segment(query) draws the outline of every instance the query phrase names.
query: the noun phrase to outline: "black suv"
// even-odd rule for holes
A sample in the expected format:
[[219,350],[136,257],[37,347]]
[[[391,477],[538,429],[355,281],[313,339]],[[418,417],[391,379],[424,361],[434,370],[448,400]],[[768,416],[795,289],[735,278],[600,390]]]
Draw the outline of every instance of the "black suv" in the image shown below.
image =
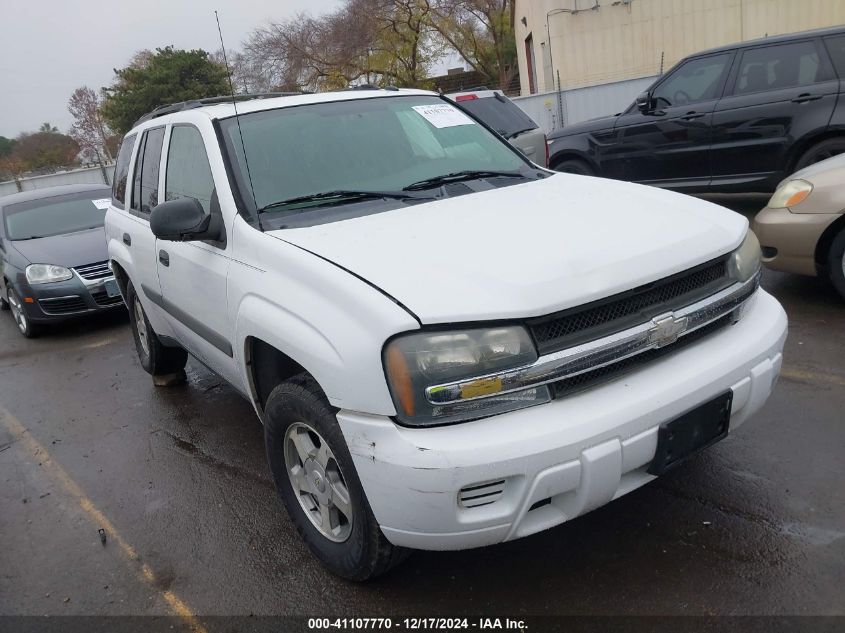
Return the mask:
[[550,166],[560,171],[621,179],[691,192],[771,192],[782,179],[798,169],[845,151],[845,26],[745,42],[706,51],[687,57],[662,76],[623,113],[566,127],[550,136]]

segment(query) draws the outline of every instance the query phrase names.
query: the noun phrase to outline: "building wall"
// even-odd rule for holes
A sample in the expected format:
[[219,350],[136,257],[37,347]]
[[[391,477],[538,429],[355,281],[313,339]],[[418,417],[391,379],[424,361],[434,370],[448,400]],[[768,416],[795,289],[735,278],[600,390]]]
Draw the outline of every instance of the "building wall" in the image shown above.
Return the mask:
[[845,0],[516,0],[516,18],[515,31],[523,96],[530,93],[525,41],[530,33],[533,39],[536,77],[535,93],[557,89],[556,77],[559,72],[562,89],[590,85],[659,74],[662,54],[664,71],[687,55],[704,49],[762,37],[845,24]]

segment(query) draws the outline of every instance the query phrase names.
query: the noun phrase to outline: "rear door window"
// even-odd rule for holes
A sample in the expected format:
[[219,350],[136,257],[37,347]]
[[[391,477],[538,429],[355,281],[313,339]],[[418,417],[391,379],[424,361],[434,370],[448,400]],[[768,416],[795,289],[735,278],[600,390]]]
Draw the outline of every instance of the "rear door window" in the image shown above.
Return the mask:
[[112,192],[113,204],[117,207],[123,209],[126,196],[126,188],[130,162],[136,139],[136,135],[133,134],[124,138],[119,150],[113,177],[113,187]]
[[505,138],[509,138],[523,132],[535,129],[539,126],[516,105],[506,98],[495,97],[489,97],[463,100],[459,102],[460,107],[464,108]]
[[824,41],[838,75],[840,79],[845,79],[845,34],[825,38]]
[[164,127],[145,131],[141,141],[141,146],[136,164],[131,208],[136,212],[145,216],[149,215],[151,211],[159,203],[158,188],[162,146],[164,135]]
[[803,41],[751,49],[743,51],[736,79],[734,93],[739,95],[811,85],[828,79],[818,51],[814,41]]

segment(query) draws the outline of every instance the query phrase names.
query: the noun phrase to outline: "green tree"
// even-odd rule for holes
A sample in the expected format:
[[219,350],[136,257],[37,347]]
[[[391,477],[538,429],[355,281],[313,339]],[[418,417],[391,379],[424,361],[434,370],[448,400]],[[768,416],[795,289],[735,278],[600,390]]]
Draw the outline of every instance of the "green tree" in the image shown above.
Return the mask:
[[53,126],[48,122],[44,122],[40,127],[38,131],[40,133],[55,134],[59,133],[59,129],[55,126]]
[[121,134],[125,134],[141,116],[160,106],[176,102],[228,94],[229,87],[225,68],[211,60],[208,53],[202,50],[180,50],[169,47],[156,49],[155,53],[144,58],[143,63],[134,62],[122,69],[115,69],[116,79],[112,86],[105,89],[105,98],[101,107],[101,114],[112,129]]
[[11,158],[18,159],[26,170],[51,170],[61,167],[67,167],[76,162],[76,157],[80,150],[79,145],[69,136],[52,131],[48,132],[39,131],[34,133],[24,133],[19,135]]
[[0,157],[5,157],[11,155],[16,143],[16,141],[0,135]]

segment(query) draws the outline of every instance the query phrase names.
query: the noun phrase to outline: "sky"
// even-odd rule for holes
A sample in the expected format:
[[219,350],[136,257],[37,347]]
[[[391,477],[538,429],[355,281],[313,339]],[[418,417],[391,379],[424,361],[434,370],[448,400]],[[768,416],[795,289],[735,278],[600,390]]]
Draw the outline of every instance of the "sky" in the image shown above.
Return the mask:
[[75,88],[86,85],[96,90],[111,84],[114,76],[113,69],[125,66],[136,51],[169,45],[185,49],[201,48],[211,52],[220,49],[214,9],[219,13],[227,51],[236,49],[251,30],[272,20],[289,18],[304,10],[317,15],[340,6],[340,0],[144,0],[139,2],[87,0],[0,0],[0,136],[13,137],[24,131],[34,131],[45,121],[65,132],[70,128],[72,118],[67,109],[68,99]]

